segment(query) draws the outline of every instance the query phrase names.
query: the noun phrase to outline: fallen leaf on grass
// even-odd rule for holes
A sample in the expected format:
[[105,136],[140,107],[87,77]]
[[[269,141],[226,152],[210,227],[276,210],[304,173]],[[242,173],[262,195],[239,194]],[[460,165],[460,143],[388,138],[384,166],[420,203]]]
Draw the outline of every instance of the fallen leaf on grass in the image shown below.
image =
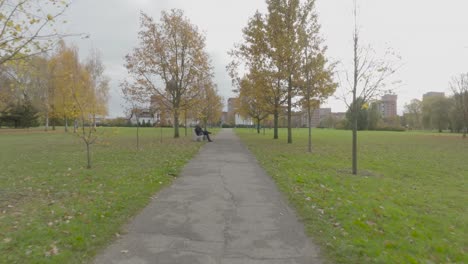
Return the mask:
[[5,243],[7,243],[11,242],[12,239],[10,238],[7,238],[3,239],[4,244]]
[[54,256],[59,254],[59,250],[56,245],[51,245],[51,249],[49,251],[45,252],[45,256],[47,257]]
[[130,251],[127,250],[121,250],[121,253],[126,254]]

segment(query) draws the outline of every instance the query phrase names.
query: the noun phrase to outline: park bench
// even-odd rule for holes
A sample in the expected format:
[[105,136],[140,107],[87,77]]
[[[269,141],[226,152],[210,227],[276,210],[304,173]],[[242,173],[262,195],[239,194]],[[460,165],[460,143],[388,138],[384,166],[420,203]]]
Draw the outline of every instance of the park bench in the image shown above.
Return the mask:
[[205,136],[203,135],[197,135],[194,128],[193,130],[192,128],[193,141],[197,141],[198,142],[203,141],[205,140]]

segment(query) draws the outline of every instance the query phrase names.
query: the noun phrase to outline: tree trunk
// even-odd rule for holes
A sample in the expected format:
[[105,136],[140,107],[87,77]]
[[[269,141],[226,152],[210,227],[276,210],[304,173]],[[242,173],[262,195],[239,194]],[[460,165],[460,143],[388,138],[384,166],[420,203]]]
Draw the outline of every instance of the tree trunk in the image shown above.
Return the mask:
[[[308,103],[308,152],[311,153],[312,151],[312,147],[311,134],[312,132],[311,117],[310,100]],[[308,92],[310,91],[309,89]]]
[[353,124],[352,129],[352,174],[357,176],[357,143],[358,111],[358,107],[356,98],[358,82],[358,69],[359,65],[358,44],[358,36],[357,25],[356,18],[357,20],[356,2],[354,2],[354,12],[355,26],[353,40],[353,50],[354,54],[353,61],[354,59],[353,86],[353,92],[352,90],[353,98],[353,102],[352,100],[353,107],[351,111],[353,112],[352,119]]
[[160,125],[160,143],[164,142],[163,141],[163,127],[161,123]]
[[[74,122],[74,133],[77,133],[78,123],[77,119],[75,119]],[[84,126],[84,123],[83,124]]]
[[279,114],[277,109],[275,109],[274,114],[274,139],[278,139],[278,130],[279,118]]
[[65,132],[68,132],[68,118],[67,117],[63,118],[65,119]]
[[463,130],[463,136],[461,137],[466,138],[467,136],[468,126],[467,122],[468,124],[468,122],[465,121],[464,127]]
[[96,116],[97,115],[93,114],[93,128],[95,131],[97,126],[96,125]]
[[463,117],[464,121],[463,136],[464,140],[467,136],[468,124],[468,117],[466,113],[466,109],[463,114],[464,118]]
[[184,117],[185,121],[185,138],[187,135],[187,109],[185,109],[185,113]]
[[86,143],[87,151],[87,168],[90,169],[91,169],[92,165],[91,167],[91,159],[90,144],[88,143]]
[[258,117],[257,119],[257,133],[260,134],[260,121],[261,121]]
[[136,138],[136,142],[137,152],[139,149],[139,122],[137,122],[137,129]]
[[174,138],[178,138],[180,137],[179,130],[179,113],[177,107],[174,111]]
[[357,175],[357,125],[357,119],[355,116],[353,121],[352,138],[352,174]]
[[288,100],[287,113],[287,120],[288,132],[287,143],[290,144],[292,143],[292,100],[292,77],[290,74],[288,81],[288,95],[287,102]]
[[47,111],[46,113],[45,128],[46,133],[47,132],[49,128],[49,116]]

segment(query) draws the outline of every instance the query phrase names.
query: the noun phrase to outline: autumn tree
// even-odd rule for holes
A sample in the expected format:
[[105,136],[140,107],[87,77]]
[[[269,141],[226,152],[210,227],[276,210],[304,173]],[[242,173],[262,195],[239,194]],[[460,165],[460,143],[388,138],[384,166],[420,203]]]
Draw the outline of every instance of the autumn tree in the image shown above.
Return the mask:
[[252,18],[249,19],[248,24],[243,30],[244,41],[235,48],[229,52],[232,60],[226,68],[232,80],[234,88],[236,86],[235,92],[239,93],[239,89],[242,77],[239,71],[243,69],[247,71],[249,78],[256,83],[255,87],[258,94],[262,94],[263,99],[261,103],[265,103],[264,108],[269,110],[273,117],[273,139],[279,139],[278,133],[279,119],[283,107],[287,100],[287,89],[282,79],[279,69],[272,60],[271,47],[267,37],[266,17],[257,11]]
[[459,117],[463,134],[463,138],[465,138],[468,131],[468,73],[465,73],[453,78],[450,84],[450,87],[453,93],[453,99],[455,103],[454,108]]
[[300,59],[300,74],[296,74],[296,80],[298,88],[297,96],[301,96],[300,103],[303,109],[306,109],[308,121],[308,152],[312,152],[311,126],[312,120],[312,111],[320,106],[321,103],[335,92],[337,85],[333,79],[335,63],[329,63],[325,55],[327,47],[323,45],[323,40],[319,33],[320,27],[317,20],[317,16],[313,9],[314,5],[314,1],[306,2],[299,18],[299,26],[297,32],[298,44],[302,53]]
[[[105,109],[106,98],[99,98],[102,94],[97,93],[96,85],[100,85],[96,81],[96,76],[101,76],[102,72],[98,74],[92,71],[96,69],[90,66],[90,61],[86,64],[80,62],[77,48],[72,46],[67,46],[65,42],[61,42],[55,54],[51,57],[49,65],[52,73],[52,80],[50,84],[54,87],[54,95],[51,102],[53,111],[55,115],[63,117],[67,128],[68,120],[75,120],[75,131],[77,136],[82,140],[86,147],[87,163],[87,168],[92,168],[91,152],[91,148],[102,135],[102,133],[98,132],[94,126],[94,114],[96,114],[96,109]],[[103,106],[96,106],[101,103]]]
[[222,103],[222,98],[218,94],[217,87],[208,79],[207,82],[203,83],[201,88],[201,93],[196,97],[200,99],[196,104],[192,106],[193,111],[196,111],[198,119],[201,120],[206,130],[208,123],[211,127],[214,124],[218,123],[221,117],[223,104]]
[[[354,0],[354,13],[353,50],[353,70],[351,74],[346,74],[346,79],[348,87],[343,99],[350,109],[352,130],[352,174],[357,175],[357,143],[358,117],[360,110],[360,106],[366,105],[378,96],[382,95],[388,91],[388,82],[397,70],[396,64],[399,58],[391,50],[387,50],[382,59],[378,59],[371,48],[362,46],[360,39],[360,35],[357,22],[357,4]],[[351,103],[346,99],[349,94],[351,95]]]
[[[5,93],[1,94],[4,99],[4,106],[7,105],[10,110],[15,109],[15,112],[26,114],[31,112],[29,110],[34,109],[35,113],[32,117],[38,119],[40,115],[36,112],[42,112],[43,102],[41,96],[41,92],[46,88],[42,72],[43,67],[47,65],[46,59],[39,56],[33,56],[20,60],[12,60],[3,64],[2,69],[2,78],[5,83],[1,85],[6,88],[2,89]],[[1,107],[2,103],[0,101],[0,111],[5,110]],[[36,122],[26,122],[29,124],[36,124]],[[26,111],[16,111],[20,108]]]
[[91,98],[91,113],[93,120],[93,126],[96,127],[96,115],[105,116],[107,113],[107,107],[109,96],[109,79],[104,73],[105,68],[102,62],[101,54],[98,50],[94,49],[90,51],[90,54],[86,62],[85,67],[90,76],[90,88],[93,94]]
[[[315,109],[319,108],[320,104],[335,92],[337,85],[333,79],[334,69],[335,65],[328,62],[324,55],[326,48],[321,46],[322,39],[318,36],[318,25],[315,23],[310,23],[309,26],[304,28],[305,31],[301,33],[304,49],[303,59],[301,67],[302,78],[298,78],[299,89],[298,94],[301,97],[300,102],[303,109],[306,109],[308,121],[308,152],[312,152],[311,132],[312,112]],[[316,32],[313,34],[310,32]]]
[[126,61],[125,65],[131,78],[132,93],[138,94],[142,97],[160,96],[166,102],[173,114],[174,134],[175,139],[179,137],[179,122],[180,112],[184,107],[187,97],[196,95],[199,88],[196,84],[198,79],[209,74],[211,70],[208,56],[205,50],[205,39],[196,26],[192,24],[184,15],[182,10],[174,9],[168,12],[162,11],[160,23],[156,23],[151,17],[142,12],[140,21],[139,44],[133,51],[125,57]]
[[262,93],[262,88],[257,86],[263,85],[258,79],[250,78],[246,76],[240,80],[239,89],[238,109],[241,116],[248,117],[252,118],[255,122],[257,126],[257,133],[260,134],[260,129],[261,121],[268,117],[271,111],[269,105],[265,101],[265,97]]
[[208,123],[212,125],[219,120],[222,112],[222,100],[218,93],[217,86],[213,83],[212,74],[199,75],[195,84],[195,89],[191,89],[184,98],[184,101],[182,105],[185,127],[185,136],[188,136],[188,119],[197,120],[202,120],[205,130]]
[[[286,1],[278,0],[267,0],[268,13],[264,16],[258,12],[249,20],[247,27],[243,29],[244,37],[244,43],[240,44],[231,54],[235,59],[229,66],[230,71],[242,63],[253,78],[260,79],[264,85],[260,88],[264,89],[265,101],[271,104],[274,117],[274,139],[278,138],[277,131],[279,114],[285,104],[287,112],[288,143],[292,143],[292,114],[293,100],[300,92],[300,87],[304,82],[305,75],[302,74],[305,50],[313,45],[320,46],[317,36],[320,28],[314,10],[316,1],[312,0],[301,1],[297,0]],[[309,54],[317,55],[312,49]]]
[[302,2],[298,0],[282,1],[284,0],[267,0],[268,13],[266,20],[266,30],[271,52],[271,58],[278,71],[279,75],[286,86],[287,110],[288,143],[292,143],[292,114],[293,98],[297,95],[300,82],[302,66],[304,61],[303,57],[307,48],[310,55],[315,53],[310,49],[310,45],[316,47],[321,44],[317,36],[320,28],[315,11],[315,0],[306,0]]
[[71,70],[71,93],[73,100],[76,118],[79,120],[79,125],[80,129],[76,131],[77,135],[81,138],[86,147],[87,161],[87,167],[89,170],[92,166],[91,155],[91,146],[95,143],[99,136],[94,126],[94,119],[92,118],[95,108],[95,91],[93,87],[93,82],[91,74],[87,71],[85,67],[76,60],[74,59]]
[[51,114],[51,109],[50,104],[53,93],[53,86],[51,85],[52,77],[52,73],[49,68],[49,58],[45,56],[34,56],[30,58],[29,68],[31,75],[31,85],[34,91],[33,100],[34,104],[40,112],[45,126],[45,131],[48,131]]
[[0,65],[12,60],[20,60],[32,55],[42,53],[50,49],[53,45],[61,36],[55,28],[56,25],[68,6],[68,1],[58,0],[0,0]]

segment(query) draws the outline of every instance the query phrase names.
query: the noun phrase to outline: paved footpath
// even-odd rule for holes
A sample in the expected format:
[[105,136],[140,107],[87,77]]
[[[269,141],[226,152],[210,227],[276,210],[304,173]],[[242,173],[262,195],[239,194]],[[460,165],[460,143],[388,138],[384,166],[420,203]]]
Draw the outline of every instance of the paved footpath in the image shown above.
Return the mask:
[[214,143],[207,143],[195,158],[188,163],[179,178],[169,187],[158,193],[156,198],[129,224],[127,233],[110,246],[95,259],[95,263],[142,264],[150,263],[161,264],[307,264],[322,263],[317,246],[313,245],[305,235],[304,228],[286,202],[271,179],[259,166],[255,159],[231,129],[223,129],[214,139]]

